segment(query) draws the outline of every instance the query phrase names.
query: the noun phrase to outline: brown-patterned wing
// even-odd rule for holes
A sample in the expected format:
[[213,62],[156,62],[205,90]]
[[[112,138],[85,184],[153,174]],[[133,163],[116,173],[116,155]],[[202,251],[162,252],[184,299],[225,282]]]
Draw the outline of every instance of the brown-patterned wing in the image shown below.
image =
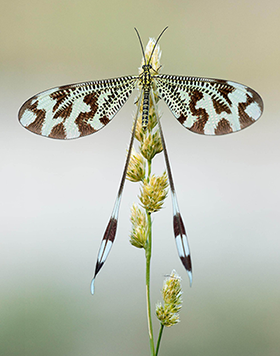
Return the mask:
[[174,76],[170,75],[155,75],[154,77],[159,95],[166,103],[174,115],[183,126],[196,133],[208,135],[222,135],[241,130],[255,122],[261,115],[263,111],[263,103],[261,98],[255,91],[248,87],[234,82],[222,80],[202,78]]
[[20,123],[26,128],[34,133],[48,137],[59,139],[72,139],[91,134],[103,128],[115,115],[124,104],[132,92],[136,84],[138,76],[127,76],[112,79],[102,80],[62,86],[47,90],[36,95],[24,103],[20,109],[18,114]]

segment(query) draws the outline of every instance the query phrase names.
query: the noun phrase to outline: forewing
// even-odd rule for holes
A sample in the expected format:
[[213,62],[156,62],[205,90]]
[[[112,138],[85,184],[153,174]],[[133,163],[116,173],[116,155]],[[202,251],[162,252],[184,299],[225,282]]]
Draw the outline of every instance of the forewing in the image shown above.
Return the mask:
[[20,109],[18,114],[20,123],[26,128],[34,133],[48,137],[59,139],[72,139],[91,134],[103,128],[115,115],[124,104],[134,89],[137,77],[130,76],[111,79],[80,83],[53,88],[36,95],[24,103]]
[[252,89],[241,84],[229,81],[203,78],[172,76],[170,75],[156,75],[154,77],[159,95],[166,103],[174,115],[183,126],[196,133],[208,135],[222,135],[241,130],[255,122],[261,116],[263,109],[263,103],[261,97]]

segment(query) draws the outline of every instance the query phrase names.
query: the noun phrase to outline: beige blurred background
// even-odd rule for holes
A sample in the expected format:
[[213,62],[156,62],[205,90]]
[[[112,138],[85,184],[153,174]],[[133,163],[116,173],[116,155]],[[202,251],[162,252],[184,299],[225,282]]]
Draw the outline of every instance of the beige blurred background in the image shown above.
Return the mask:
[[[96,296],[90,296],[89,286],[100,242],[112,208],[124,163],[132,122],[134,94],[117,116],[106,128],[95,135],[67,142],[48,139],[32,134],[20,126],[17,120],[17,112],[22,103],[36,93],[57,85],[137,73],[141,58],[140,47],[133,27],[137,27],[145,45],[150,37],[156,37],[166,25],[170,27],[161,40],[163,72],[169,74],[201,76],[234,80],[252,87],[263,96],[265,108],[262,118],[247,130],[224,137],[203,137],[185,130],[174,118],[165,105],[161,104],[162,119],[181,210],[188,232],[194,267],[194,283],[190,290],[187,276],[177,256],[172,229],[172,209],[169,197],[163,211],[153,216],[154,242],[152,266],[152,303],[159,301],[163,277],[175,268],[183,279],[184,302],[179,325],[165,331],[160,355],[275,356],[280,354],[280,299],[279,228],[280,78],[280,2],[263,0],[169,1],[56,0],[42,1],[0,1],[0,67],[1,223],[0,267],[1,273],[0,332],[1,356],[149,355],[146,321],[144,279],[144,254],[128,244],[130,206],[137,198],[139,187],[127,181],[121,208],[117,238],[107,262],[96,280]],[[165,168],[162,156],[155,159],[155,170],[158,174]],[[155,334],[159,327],[155,319]]]

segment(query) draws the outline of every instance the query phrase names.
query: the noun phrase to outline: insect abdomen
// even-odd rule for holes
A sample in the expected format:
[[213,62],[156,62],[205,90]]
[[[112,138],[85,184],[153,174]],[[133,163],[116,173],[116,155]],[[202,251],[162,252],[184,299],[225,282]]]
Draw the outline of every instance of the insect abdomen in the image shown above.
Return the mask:
[[149,118],[149,105],[150,97],[149,99],[150,92],[150,88],[145,88],[144,91],[143,105],[142,120],[142,129],[145,130],[148,124]]

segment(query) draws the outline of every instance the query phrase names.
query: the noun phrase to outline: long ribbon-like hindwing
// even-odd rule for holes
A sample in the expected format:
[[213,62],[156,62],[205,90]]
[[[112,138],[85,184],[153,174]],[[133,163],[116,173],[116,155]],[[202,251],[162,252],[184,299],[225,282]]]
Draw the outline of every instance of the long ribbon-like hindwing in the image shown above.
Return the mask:
[[94,294],[94,282],[96,277],[106,260],[110,251],[116,235],[119,210],[121,200],[128,167],[133,145],[135,134],[136,129],[137,121],[139,114],[142,97],[142,90],[140,96],[140,97],[135,118],[135,121],[132,132],[126,160],[118,192],[117,196],[111,216],[104,234],[99,251],[97,259],[95,271],[91,284],[91,293]]
[[151,91],[151,97],[158,123],[164,155],[169,182],[171,194],[173,209],[173,225],[175,240],[179,256],[186,270],[187,270],[190,282],[190,285],[192,285],[192,268],[190,252],[187,236],[183,221],[179,210],[173,177],[169,160],[166,146],[162,128],[153,91]]

